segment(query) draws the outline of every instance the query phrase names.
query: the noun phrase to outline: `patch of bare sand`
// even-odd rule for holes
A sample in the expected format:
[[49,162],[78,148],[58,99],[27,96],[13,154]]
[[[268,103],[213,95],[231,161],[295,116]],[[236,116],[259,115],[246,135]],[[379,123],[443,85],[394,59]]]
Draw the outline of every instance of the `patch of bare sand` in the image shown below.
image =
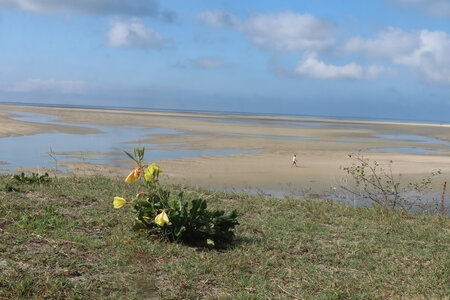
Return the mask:
[[[188,158],[164,161],[159,162],[165,173],[172,181],[214,188],[264,188],[296,193],[308,193],[312,192],[319,193],[328,192],[341,183],[346,173],[340,169],[340,165],[349,165],[353,162],[348,157],[347,152],[337,151],[319,151],[297,151],[298,167],[291,167],[291,158],[289,154],[265,152],[254,154],[241,154],[222,157],[212,157]],[[430,174],[433,169],[442,169],[444,175],[450,173],[450,157],[442,157],[419,155],[409,155],[386,153],[371,153],[368,157],[386,166],[390,160],[394,160],[393,169],[394,173],[403,173],[403,180],[414,180]]]
[[[299,195],[318,194],[333,192],[333,187],[337,188],[346,175],[344,171],[340,169],[340,165],[350,165],[352,161],[348,157],[347,152],[333,151],[301,151],[296,153],[298,158],[298,167],[291,167],[290,154],[264,152],[253,154],[235,154],[228,156],[203,156],[196,158],[186,158],[157,161],[164,171],[161,176],[161,183],[177,183],[208,188],[221,189],[259,189],[281,191],[287,194]],[[404,183],[412,181],[417,181],[426,176],[434,169],[442,169],[444,176],[450,173],[450,157],[439,157],[426,155],[410,155],[383,153],[371,153],[368,157],[386,166],[390,160],[394,160],[393,169],[394,173],[402,173],[401,181]],[[67,175],[91,176],[98,174],[103,174],[120,178],[125,178],[131,170],[121,167],[83,162],[59,162],[59,165],[70,169]],[[445,178],[441,178],[436,184],[436,188],[440,188],[440,183]]]

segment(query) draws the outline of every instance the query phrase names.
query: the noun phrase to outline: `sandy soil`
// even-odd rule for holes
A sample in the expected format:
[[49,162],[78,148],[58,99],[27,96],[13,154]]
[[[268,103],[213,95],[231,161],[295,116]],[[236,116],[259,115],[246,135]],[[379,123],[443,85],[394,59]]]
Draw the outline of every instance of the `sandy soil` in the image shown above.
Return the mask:
[[[89,109],[17,106],[0,105],[0,138],[15,135],[28,135],[46,132],[58,131],[67,133],[90,134],[94,129],[82,126],[88,124],[111,126],[123,125],[173,129],[179,131],[175,134],[149,135],[147,139],[138,141],[128,141],[132,144],[157,144],[153,147],[161,149],[233,149],[256,150],[251,154],[235,154],[227,156],[206,156],[158,161],[164,172],[161,181],[213,188],[281,190],[298,194],[321,193],[331,191],[345,179],[345,174],[339,167],[351,164],[348,154],[354,151],[378,148],[390,148],[412,146],[418,144],[404,138],[395,140],[376,137],[375,135],[397,133],[432,137],[450,142],[450,124],[430,124],[337,120],[310,118],[208,114]],[[437,183],[438,187],[444,180],[450,181],[450,145],[437,145],[431,141],[422,143],[420,147],[439,147],[442,151],[430,154],[364,153],[365,156],[386,165],[390,160],[394,160],[394,172],[404,174],[404,180],[418,179],[436,169],[442,169],[443,173]],[[98,173],[112,174],[122,177],[129,173],[127,169],[81,161],[79,162],[59,162],[60,166],[70,167],[70,174],[87,175]],[[58,122],[67,123],[67,126],[24,122],[10,119],[13,111],[33,112],[54,115],[59,118]],[[298,128],[286,126],[286,122],[304,121],[310,128]],[[293,153],[297,154],[299,167],[291,168],[291,161]]]

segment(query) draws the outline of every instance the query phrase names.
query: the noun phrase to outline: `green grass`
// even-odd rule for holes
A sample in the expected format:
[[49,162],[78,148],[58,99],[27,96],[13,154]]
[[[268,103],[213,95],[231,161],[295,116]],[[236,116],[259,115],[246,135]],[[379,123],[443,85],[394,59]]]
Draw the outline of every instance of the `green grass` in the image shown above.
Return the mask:
[[[207,197],[209,206],[226,210],[238,209],[240,225],[236,229],[236,239],[231,248],[219,251],[195,248],[137,235],[130,230],[135,216],[129,207],[113,210],[112,203],[114,195],[129,198],[138,192],[139,184],[128,184],[104,177],[72,178],[57,178],[46,184],[22,184],[13,189],[3,188],[12,179],[5,175],[0,178],[0,299],[60,298],[85,299],[206,298],[210,299],[353,298],[449,298],[450,240],[448,217],[412,215],[406,212],[366,208],[354,208],[330,202],[319,202],[289,198],[279,199],[256,196],[208,191],[185,191],[193,194],[200,193]],[[185,189],[175,185],[172,190]]]

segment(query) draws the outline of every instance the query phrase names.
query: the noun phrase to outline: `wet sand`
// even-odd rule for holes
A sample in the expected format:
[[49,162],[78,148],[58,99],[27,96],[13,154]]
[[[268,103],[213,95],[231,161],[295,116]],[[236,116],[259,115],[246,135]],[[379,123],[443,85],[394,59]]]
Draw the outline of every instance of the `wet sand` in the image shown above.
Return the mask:
[[[256,150],[250,154],[239,154],[170,159],[157,161],[164,171],[161,181],[165,182],[220,189],[257,189],[282,191],[286,193],[303,194],[325,193],[331,191],[345,179],[345,173],[338,167],[352,164],[347,154],[360,150],[403,147],[438,148],[442,150],[425,154],[389,153],[364,153],[365,157],[375,160],[384,165],[393,160],[394,174],[402,173],[404,180],[416,179],[430,174],[432,170],[441,169],[443,173],[436,182],[437,187],[445,180],[450,181],[450,124],[431,124],[365,121],[269,116],[254,116],[145,111],[42,107],[0,105],[0,116],[0,138],[11,136],[30,135],[55,131],[74,134],[92,134],[96,130],[82,125],[123,126],[137,126],[178,130],[173,134],[153,134],[144,139],[127,141],[130,145],[139,144],[152,144],[156,149],[167,150],[181,149],[186,150],[208,149],[212,150],[231,149]],[[86,162],[80,157],[79,161],[59,161],[58,165],[70,168],[67,174],[88,175],[99,173],[120,177],[127,175],[128,168]],[[17,121],[10,119],[13,111],[39,113],[57,116],[59,123],[66,123],[68,126]],[[407,139],[408,135],[429,137],[441,140],[443,144],[436,145],[436,141],[428,140],[420,143]],[[298,157],[298,168],[290,167],[293,153]],[[395,139],[383,137],[393,133],[399,133],[406,136]],[[79,153],[71,153],[76,157]]]

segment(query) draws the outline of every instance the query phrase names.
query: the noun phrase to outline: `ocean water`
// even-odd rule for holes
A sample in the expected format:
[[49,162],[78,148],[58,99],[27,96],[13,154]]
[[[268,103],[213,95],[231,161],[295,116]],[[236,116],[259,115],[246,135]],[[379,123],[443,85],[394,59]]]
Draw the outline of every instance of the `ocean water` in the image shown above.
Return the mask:
[[394,122],[417,123],[442,124],[450,125],[450,113],[448,118],[441,120],[434,120],[417,118],[413,119],[391,118],[345,115],[314,115],[290,113],[289,114],[285,113],[267,112],[219,111],[207,110],[193,110],[180,108],[172,109],[167,108],[165,109],[151,107],[131,106],[116,106],[94,105],[59,104],[41,103],[15,102],[1,101],[0,104],[11,105],[41,106],[48,107],[86,108],[99,109],[127,110],[171,112],[201,113],[222,114],[234,115],[237,116],[242,115],[247,116],[294,117],[298,117],[321,118],[326,119],[349,120],[356,121],[360,120],[365,121],[379,121]]

